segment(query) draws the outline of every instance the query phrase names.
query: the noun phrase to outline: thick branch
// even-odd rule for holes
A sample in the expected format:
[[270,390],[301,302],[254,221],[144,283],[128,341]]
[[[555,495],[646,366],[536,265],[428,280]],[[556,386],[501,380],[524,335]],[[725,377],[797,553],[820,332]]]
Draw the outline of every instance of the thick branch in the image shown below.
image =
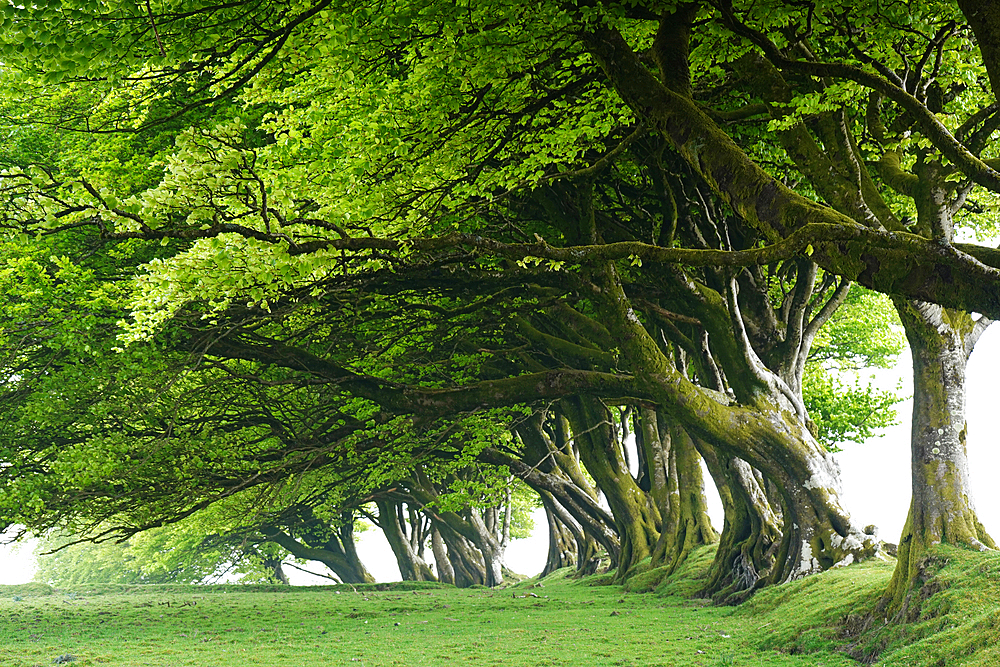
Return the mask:
[[482,408],[495,407],[582,394],[624,397],[641,397],[633,385],[631,376],[573,370],[557,370],[486,381],[460,387],[436,389],[426,389],[392,383],[356,373],[318,357],[304,350],[276,343],[266,346],[251,344],[236,340],[221,338],[209,342],[204,349],[205,354],[255,361],[301,371],[324,378],[359,397],[371,400],[387,410],[402,414],[414,414],[431,417],[470,411]]
[[754,162],[690,100],[668,90],[643,66],[638,57],[618,32],[605,27],[580,35],[624,101],[674,145],[691,167],[745,220],[773,241],[789,237],[796,230],[813,223],[825,223],[874,239],[883,238],[903,242],[894,248],[871,252],[869,246],[838,242],[816,250],[811,258],[824,268],[881,292],[903,294],[965,310],[1000,316],[1000,272],[975,261],[963,253],[905,234],[884,234],[873,231],[853,231],[861,227],[847,217],[796,194],[770,176]]
[[721,8],[726,24],[736,33],[745,37],[762,49],[766,57],[778,68],[791,70],[820,78],[834,78],[850,80],[877,92],[892,100],[913,116],[923,135],[946,157],[975,182],[995,192],[1000,192],[1000,173],[974,155],[968,148],[958,141],[927,107],[909,92],[889,81],[853,65],[831,62],[817,62],[789,59],[763,34],[739,22],[733,13],[731,3],[725,2]]

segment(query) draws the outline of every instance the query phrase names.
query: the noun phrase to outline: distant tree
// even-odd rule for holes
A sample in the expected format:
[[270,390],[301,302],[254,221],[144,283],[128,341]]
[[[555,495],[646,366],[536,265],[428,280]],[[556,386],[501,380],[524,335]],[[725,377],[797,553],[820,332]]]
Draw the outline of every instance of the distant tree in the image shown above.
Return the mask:
[[196,521],[147,530],[122,542],[110,540],[98,543],[80,541],[79,536],[66,536],[54,531],[40,540],[34,550],[37,560],[36,581],[60,587],[100,583],[125,584],[193,584],[214,583],[224,579],[236,579],[243,583],[289,583],[280,565],[287,553],[269,544],[229,543],[197,530],[192,532],[190,524]]

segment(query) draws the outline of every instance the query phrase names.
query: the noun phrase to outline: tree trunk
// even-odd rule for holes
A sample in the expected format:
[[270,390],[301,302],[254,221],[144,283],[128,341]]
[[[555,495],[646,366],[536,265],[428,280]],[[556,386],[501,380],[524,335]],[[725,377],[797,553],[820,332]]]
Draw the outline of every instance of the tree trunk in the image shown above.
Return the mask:
[[[407,581],[436,581],[437,579],[430,567],[414,548],[411,539],[406,533],[406,526],[400,514],[402,503],[391,501],[387,499],[377,499],[376,504],[379,511],[379,524],[396,558],[402,580]],[[411,525],[411,533],[419,533],[419,527]]]
[[718,604],[737,604],[747,598],[762,583],[767,581],[781,543],[782,525],[779,508],[774,508],[765,491],[766,482],[760,473],[740,459],[722,457],[715,448],[703,442],[698,442],[698,447],[715,482],[724,508],[724,525],[707,583],[700,592],[703,597],[710,597]]
[[283,585],[291,585],[287,575],[284,571],[282,562],[279,561],[272,566],[271,570],[273,579]]
[[283,568],[283,562],[285,555],[283,551],[279,554],[271,554],[266,551],[272,551],[265,546],[265,550],[254,547],[247,553],[251,553],[260,559],[262,565],[268,571],[272,581],[284,585],[290,585],[289,579]]
[[[417,468],[413,477],[406,481],[409,495],[431,521],[435,523],[448,547],[449,556],[453,551],[462,554],[462,563],[468,570],[481,569],[482,573],[481,581],[472,581],[491,587],[503,584],[504,557],[507,544],[505,540],[506,522],[498,519],[496,508],[486,508],[485,515],[474,507],[468,507],[461,514],[457,512],[438,512],[432,507],[438,496],[438,491],[433,483]],[[455,569],[457,586],[461,567],[452,557],[452,564]]]
[[434,526],[433,531],[440,539],[442,558],[438,558],[438,549],[435,547],[435,556],[441,570],[448,568],[451,574],[451,579],[456,587],[465,588],[475,585],[486,585],[488,581],[488,573],[481,554],[470,541],[437,519],[433,518]]
[[672,427],[670,431],[669,459],[671,476],[676,482],[675,491],[671,498],[669,512],[664,521],[659,540],[653,553],[653,566],[667,566],[667,575],[672,574],[696,547],[714,543],[718,540],[718,535],[712,525],[708,515],[703,476],[698,453],[690,436],[681,427]]
[[639,487],[624,461],[620,444],[615,435],[605,407],[600,402],[588,397],[561,400],[561,406],[571,423],[582,461],[607,499],[613,515],[621,544],[616,581],[624,581],[636,564],[651,556],[658,539],[661,519],[652,498]]
[[540,495],[546,515],[549,536],[547,556],[545,565],[539,577],[544,577],[559,569],[576,565],[580,562],[580,557],[588,557],[582,551],[581,543],[587,544],[583,531],[559,505],[550,493],[542,491]]
[[432,525],[431,534],[432,551],[439,575],[439,581],[458,586],[456,579],[456,573],[454,568],[450,561],[446,545],[437,527]]
[[484,450],[480,458],[495,465],[507,465],[514,475],[521,479],[542,496],[547,492],[575,521],[564,521],[568,525],[579,524],[583,534],[578,541],[578,568],[596,569],[591,562],[597,555],[594,541],[604,548],[613,568],[617,567],[620,551],[620,545],[613,516],[599,504],[599,495],[591,480],[581,469],[579,457],[579,446],[570,431],[569,423],[564,414],[556,410],[537,413],[523,422],[517,431],[524,446],[520,461],[494,450]]
[[[524,481],[544,499],[548,495],[556,501],[555,509],[565,511],[573,520],[563,520],[568,525],[579,524],[582,534],[578,542],[578,552],[585,555],[584,560],[578,560],[578,567],[584,567],[596,554],[595,542],[604,548],[614,566],[617,562],[620,546],[614,526],[614,519],[596,500],[587,489],[582,489],[564,476],[562,467],[547,466],[543,460],[533,465],[488,448],[478,456],[483,461],[496,465],[507,465],[513,474]],[[543,471],[545,467],[550,467],[551,472]]]
[[912,497],[908,517],[899,543],[897,565],[891,582],[880,604],[880,612],[910,621],[919,613],[919,604],[910,604],[927,550],[934,544],[945,543],[978,549],[997,548],[977,517],[972,499],[966,447],[967,431],[965,416],[965,381],[967,360],[978,338],[989,321],[974,321],[969,314],[945,309],[937,305],[896,299],[896,305],[905,329],[912,355],[914,388],[911,430],[911,467]]
[[[477,539],[471,539],[481,553],[485,564],[486,576],[485,585],[491,588],[503,584],[504,580],[504,559],[507,544],[495,532],[488,527],[481,514],[476,508],[469,508],[467,519],[475,531]],[[501,528],[494,524],[494,529]]]
[[[736,404],[727,397],[696,386],[667,359],[629,304],[617,272],[612,265],[604,265],[597,302],[599,314],[620,345],[639,386],[655,399],[666,415],[693,436],[715,446],[728,457],[740,457],[762,472],[782,495],[783,539],[767,583],[779,583],[872,556],[878,548],[873,539],[855,526],[839,501],[840,486],[838,465],[813,437],[806,426],[804,408],[783,382],[765,369],[753,353],[742,329],[736,333],[746,360],[745,370],[754,376],[745,380]],[[733,293],[729,295],[734,327],[743,327]]]
[[367,570],[357,554],[353,538],[353,521],[349,521],[335,530],[333,534],[319,546],[313,546],[297,539],[280,529],[272,526],[263,528],[262,532],[268,540],[276,543],[296,557],[318,561],[326,565],[343,583],[374,583],[375,579]]

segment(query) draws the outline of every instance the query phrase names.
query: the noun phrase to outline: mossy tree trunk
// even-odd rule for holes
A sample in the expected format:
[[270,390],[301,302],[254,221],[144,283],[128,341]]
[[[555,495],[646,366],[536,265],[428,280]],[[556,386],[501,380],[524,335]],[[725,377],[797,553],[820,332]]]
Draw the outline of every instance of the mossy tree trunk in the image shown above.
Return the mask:
[[588,544],[594,546],[593,539],[588,540],[578,525],[558,504],[550,493],[543,491],[539,493],[545,512],[549,539],[545,564],[540,576],[544,577],[561,568],[576,566],[583,559],[588,557],[584,550]]
[[312,516],[309,510],[309,521],[302,527],[291,534],[278,526],[266,526],[261,529],[262,534],[270,541],[276,543],[297,558],[319,561],[325,565],[344,583],[371,583],[376,581],[361,561],[356,550],[353,534],[354,518],[350,512],[343,512],[338,526],[329,526]]
[[501,517],[496,508],[486,508],[482,511],[475,507],[468,507],[460,512],[450,511],[440,511],[434,506],[439,494],[435,485],[417,468],[411,478],[403,481],[408,498],[433,522],[447,545],[449,556],[454,552],[461,557],[461,563],[451,560],[456,573],[456,584],[463,564],[474,578],[478,578],[472,571],[481,569],[482,574],[481,581],[473,581],[491,587],[504,583],[504,557],[509,541],[509,513],[505,511]]
[[585,489],[566,478],[562,467],[552,465],[552,458],[548,457],[530,466],[528,462],[494,450],[485,450],[479,454],[479,459],[494,465],[507,465],[514,475],[525,482],[543,498],[550,497],[556,502],[554,509],[559,513],[566,512],[564,523],[568,525],[579,525],[585,545],[581,550],[587,556],[577,564],[582,568],[596,553],[596,545],[602,546],[611,560],[612,568],[616,564],[620,549],[613,516],[599,504],[596,494],[591,495],[589,483]]
[[457,586],[459,586],[456,576],[456,571],[450,560],[447,546],[438,528],[431,523],[431,542],[432,550],[437,568],[439,581]]
[[[686,162],[727,203],[738,216],[768,239],[777,242],[814,221],[826,224],[842,238],[828,241],[816,234],[811,258],[826,270],[879,291],[1000,316],[1000,300],[996,296],[994,271],[968,258],[950,253],[943,254],[933,241],[868,234],[850,218],[791,191],[757,164],[702,110],[687,91],[687,86],[661,81],[616,28],[595,22],[579,36],[622,100],[652,129],[664,137]],[[994,171],[974,160],[965,152],[949,150],[961,144],[948,141],[950,161],[962,164],[968,175],[978,182],[995,186]],[[679,37],[674,39],[674,48],[662,50],[671,72],[687,71],[687,51]],[[664,27],[685,23],[680,12],[662,17]],[[949,275],[940,271],[944,257],[954,257],[957,265]],[[889,244],[875,245],[870,238],[893,238]],[[937,127],[929,119],[921,129]],[[822,66],[811,68],[819,77]]]
[[441,581],[463,588],[475,585],[487,585],[489,575],[482,555],[472,542],[442,523],[435,521],[432,537],[436,562],[441,573]]
[[641,489],[632,475],[623,456],[621,443],[605,406],[589,396],[561,400],[561,410],[567,415],[579,448],[581,460],[605,496],[612,513],[620,542],[620,550],[616,580],[624,580],[635,565],[651,555],[659,537],[661,519],[658,509],[650,496]]
[[[517,431],[523,446],[519,459],[491,449],[481,451],[479,459],[491,464],[507,466],[513,475],[521,479],[539,494],[549,514],[571,531],[576,542],[576,563],[579,571],[594,569],[592,561],[598,557],[598,545],[604,549],[613,567],[617,567],[620,545],[613,516],[599,502],[598,491],[581,467],[578,446],[571,433],[568,420],[557,408],[536,413],[519,424]],[[550,545],[550,553],[562,551],[561,544]]]
[[660,428],[668,432],[667,445],[669,478],[672,482],[670,496],[659,539],[653,552],[652,561],[654,566],[667,566],[667,573],[672,573],[696,547],[714,543],[718,540],[718,535],[712,525],[708,514],[701,460],[692,440],[685,430],[679,426],[669,427],[661,420]]
[[378,509],[378,524],[385,535],[395,556],[402,580],[407,581],[438,581],[430,566],[424,559],[420,548],[425,537],[421,524],[422,516],[412,512],[408,522],[404,512],[404,503],[384,498],[380,498],[375,501]]
[[911,471],[912,497],[908,515],[899,543],[897,567],[879,608],[887,615],[908,620],[920,610],[911,603],[923,559],[932,545],[945,543],[978,549],[997,548],[976,516],[970,487],[965,410],[965,381],[967,361],[975,343],[990,321],[984,318],[975,320],[967,313],[945,309],[937,305],[896,299],[896,305],[905,329],[912,355],[914,388],[911,430]]
[[838,466],[809,432],[800,400],[792,394],[785,383],[764,368],[750,347],[732,289],[727,295],[736,337],[749,377],[741,378],[743,386],[736,395],[738,403],[695,386],[665,355],[644,327],[626,297],[616,268],[606,264],[594,297],[600,315],[630,362],[637,381],[675,423],[684,427],[689,434],[718,448],[723,455],[742,458],[765,475],[780,493],[783,520],[781,545],[765,583],[778,583],[871,556],[877,548],[872,539],[855,526],[839,501],[840,486]]
[[700,594],[722,604],[737,604],[751,595],[772,570],[782,539],[782,525],[780,509],[773,504],[765,489],[767,483],[762,474],[740,459],[721,457],[717,450],[706,443],[699,442],[698,447],[715,482],[724,509],[725,521],[708,580]]

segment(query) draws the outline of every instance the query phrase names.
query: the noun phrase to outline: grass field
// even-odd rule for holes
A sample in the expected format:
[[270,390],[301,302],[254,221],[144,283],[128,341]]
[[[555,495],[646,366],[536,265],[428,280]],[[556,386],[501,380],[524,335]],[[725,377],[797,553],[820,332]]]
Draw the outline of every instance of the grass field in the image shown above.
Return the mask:
[[[249,586],[93,586],[65,592],[40,585],[0,587],[0,666],[64,665],[182,666],[249,665],[254,667],[342,665],[355,667],[464,665],[475,666],[609,665],[660,666],[705,665],[803,665],[832,667],[859,664],[839,650],[848,644],[840,622],[868,610],[891,575],[892,564],[876,563],[854,566],[765,591],[740,608],[717,608],[689,598],[712,555],[710,549],[696,553],[683,572],[663,583],[655,571],[636,578],[627,589],[600,584],[603,578],[575,581],[559,573],[541,582],[529,581],[507,589],[460,589],[424,584],[292,588]],[[884,649],[877,665],[1000,665],[992,651],[1000,605],[995,589],[1000,579],[1000,556],[947,551],[940,559],[941,591],[927,601],[928,617],[904,629],[889,626],[866,634],[857,650]]]

